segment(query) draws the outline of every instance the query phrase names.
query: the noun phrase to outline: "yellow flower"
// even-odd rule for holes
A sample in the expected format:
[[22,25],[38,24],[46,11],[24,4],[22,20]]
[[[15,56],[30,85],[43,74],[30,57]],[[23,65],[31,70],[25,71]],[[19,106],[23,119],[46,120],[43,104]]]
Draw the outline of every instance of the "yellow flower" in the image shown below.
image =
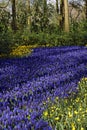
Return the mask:
[[54,112],[54,109],[50,110],[53,112]]
[[84,130],[83,126],[82,128],[81,126],[81,130]]
[[57,117],[53,118],[57,121],[59,120],[59,117]]
[[11,51],[10,55],[15,56],[23,56],[27,54],[30,54],[32,52],[32,48],[31,50],[30,46],[24,46],[26,45],[22,46],[18,46],[17,48],[13,48],[12,53]]
[[76,130],[74,125],[72,128],[72,130]]
[[85,117],[84,113],[82,116],[83,117]]
[[78,117],[77,121],[80,122],[81,121]]
[[71,119],[72,115],[69,110],[68,115]]
[[72,130],[77,130],[75,128],[75,124],[73,123],[70,125],[72,126]]
[[85,77],[84,80],[87,81],[87,77]]
[[43,102],[44,106],[46,103],[47,102]]
[[46,117],[48,116],[48,112],[46,111],[42,114]]
[[78,98],[77,97],[76,102],[79,102],[80,99]]
[[82,109],[82,107],[80,107],[79,110],[80,112]]
[[47,97],[48,101],[50,100],[49,96],[48,99]]
[[78,112],[76,111],[73,112],[76,114],[78,114]]
[[58,100],[60,98],[57,97],[54,99]]
[[56,106],[52,106],[51,109],[56,109]]
[[80,81],[77,83],[80,84]]

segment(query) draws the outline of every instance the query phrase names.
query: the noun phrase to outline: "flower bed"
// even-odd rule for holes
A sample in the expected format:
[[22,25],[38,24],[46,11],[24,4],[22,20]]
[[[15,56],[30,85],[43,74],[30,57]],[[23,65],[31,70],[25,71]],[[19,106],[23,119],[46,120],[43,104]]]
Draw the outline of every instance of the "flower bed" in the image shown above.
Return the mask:
[[[74,46],[70,47],[66,47],[36,48],[33,51],[30,56],[21,58],[7,58],[5,59],[1,58],[0,61],[0,126],[2,130],[6,129],[11,130],[9,129],[16,130],[30,130],[31,128],[36,130],[40,129],[43,130],[45,129],[50,130],[52,126],[53,130],[55,126],[58,130],[62,130],[64,125],[64,129],[68,128],[71,130],[77,125],[76,128],[79,126],[75,122],[77,122],[77,119],[80,121],[83,117],[79,118],[78,114],[79,110],[75,109],[73,106],[70,110],[68,110],[69,104],[70,106],[69,101],[65,102],[65,98],[70,99],[70,103],[76,102],[75,103],[74,105],[75,107],[76,103],[77,99],[82,101],[84,97],[78,99],[78,94],[80,98],[80,95],[78,89],[78,83],[83,77],[87,77],[87,48],[83,47]],[[53,120],[49,121],[52,119],[45,115],[47,115],[49,110],[53,105],[55,102],[57,98],[55,97],[59,98],[58,102],[63,99],[65,103],[60,105],[56,103],[54,106],[55,107],[56,105],[59,110],[57,111],[54,107],[53,110],[53,115],[49,114],[52,116]],[[81,122],[82,124],[78,129],[82,128],[86,128],[85,119],[85,121]],[[85,106],[81,106],[83,113],[84,112],[83,109],[86,105],[84,101]],[[64,123],[63,122],[62,126],[60,122],[62,121],[66,123],[66,128]],[[54,120],[56,120],[57,124],[58,125],[51,123],[55,121]],[[67,104],[66,110],[65,108],[63,112],[63,110],[66,104]],[[68,123],[70,121],[71,125],[70,127]],[[75,114],[77,114],[78,118],[76,118]],[[76,120],[73,122],[74,118],[75,117]],[[61,116],[63,113],[63,119]],[[78,103],[78,105],[82,105],[80,104]],[[73,114],[72,112],[76,112]],[[49,124],[50,126],[48,126],[48,122]],[[56,114],[54,113],[57,112]],[[57,114],[58,116],[55,115]],[[44,121],[46,120],[47,122]],[[59,128],[61,125],[60,129]],[[72,110],[73,107],[73,111]]]

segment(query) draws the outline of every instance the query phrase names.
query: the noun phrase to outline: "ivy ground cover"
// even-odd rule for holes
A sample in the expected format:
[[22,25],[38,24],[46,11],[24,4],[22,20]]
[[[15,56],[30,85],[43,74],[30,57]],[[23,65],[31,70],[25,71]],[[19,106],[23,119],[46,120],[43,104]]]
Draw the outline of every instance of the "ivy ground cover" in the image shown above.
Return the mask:
[[[22,58],[4,58],[6,59],[1,58],[0,61],[0,129],[3,130],[49,130],[54,129],[55,125],[54,127],[48,125],[49,121],[47,118],[42,119],[44,114],[46,116],[48,113],[44,111],[47,109],[49,100],[53,101],[58,98],[63,99],[71,97],[76,98],[76,95],[78,95],[78,83],[83,77],[87,77],[87,48],[85,47],[71,46],[73,47],[63,47],[41,48],[35,48],[31,54],[30,56]],[[72,124],[72,128],[74,128],[74,124]],[[54,118],[57,120],[60,118]],[[59,129],[59,127],[56,128]]]

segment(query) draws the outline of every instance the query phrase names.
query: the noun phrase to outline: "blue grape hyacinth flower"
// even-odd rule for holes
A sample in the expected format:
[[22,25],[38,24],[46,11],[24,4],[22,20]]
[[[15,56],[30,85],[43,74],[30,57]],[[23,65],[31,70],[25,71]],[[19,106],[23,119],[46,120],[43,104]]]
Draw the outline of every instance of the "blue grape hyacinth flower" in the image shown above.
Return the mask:
[[42,119],[41,119],[36,123],[35,128],[35,130],[52,130],[52,129],[48,124],[47,122]]

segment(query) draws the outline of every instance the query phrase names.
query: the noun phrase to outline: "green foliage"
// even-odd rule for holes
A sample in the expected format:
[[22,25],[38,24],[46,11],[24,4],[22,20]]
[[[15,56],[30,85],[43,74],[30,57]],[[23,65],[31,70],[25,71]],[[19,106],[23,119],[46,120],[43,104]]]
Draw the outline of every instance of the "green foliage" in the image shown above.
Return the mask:
[[[5,31],[5,30],[1,32],[0,33],[0,54],[4,54],[8,55],[10,53],[13,42],[13,37],[12,32],[8,31],[9,30]],[[2,25],[1,24],[1,26],[2,26]]]
[[[24,44],[29,44],[27,45],[32,44],[46,45],[53,46],[59,46],[80,45],[82,46],[86,44],[87,42],[87,23],[82,21],[82,22],[79,23],[75,22],[72,23],[70,28],[70,32],[69,33],[65,33],[62,31],[61,30],[58,26],[59,25],[54,25],[52,22],[52,25],[49,25],[48,28],[47,28],[43,31],[39,30],[38,32],[38,28],[36,33],[36,31],[35,30],[34,32],[32,27],[32,32],[30,34],[27,28],[25,29],[24,30],[21,36],[22,42]],[[37,29],[37,27],[34,24],[34,28],[35,26]]]
[[27,31],[25,30],[23,34],[21,36],[22,40],[22,44],[23,43],[27,45],[32,44],[44,45],[48,45],[49,43],[49,46],[60,46],[75,45],[84,45],[84,39],[83,35],[85,34],[78,34],[77,32],[77,34],[73,32],[68,33],[70,34],[60,33],[62,34],[54,33],[50,33],[52,34],[48,33],[41,32],[39,33],[33,33],[35,32],[29,33],[27,29]]
[[70,30],[71,36],[76,43],[76,45],[83,45],[87,43],[87,23],[84,19],[84,21],[77,22],[75,21],[72,23],[71,24]]
[[[9,22],[10,18],[10,14],[7,10],[3,9],[0,9],[0,30],[2,25],[3,27],[3,29],[7,29],[10,21]],[[0,31],[2,31],[1,29]]]
[[6,30],[6,29],[3,24],[0,24],[0,31],[1,29],[0,36],[0,55],[1,53],[8,54],[9,54],[11,50],[12,47],[16,45],[16,46],[21,45],[37,45],[35,44],[39,45],[52,46],[62,46],[81,45],[85,45],[87,42],[87,36],[86,31],[82,32],[78,33],[80,32],[73,32],[75,31],[68,33],[70,34],[65,34],[64,32],[60,33],[56,32],[51,33],[47,32],[49,33],[44,32],[34,33],[36,32],[29,33],[28,29],[23,30],[25,31],[20,30],[22,31],[16,31],[18,32],[14,33],[9,29]]
[[[60,19],[55,12],[55,6],[50,3],[45,6],[42,1],[38,0],[37,1],[33,1],[31,4],[31,12],[29,13],[27,12],[26,5],[24,2],[20,1],[17,3],[16,8],[16,15],[17,13],[16,19],[17,25],[17,29],[16,33],[13,33],[10,28],[11,28],[11,17],[10,12],[4,9],[0,9],[0,54],[9,54],[13,46],[24,45],[36,45],[55,46],[65,46],[78,45],[82,45],[80,46],[87,44],[87,21],[81,21],[77,22],[73,20],[70,24],[70,32],[68,33],[64,33],[61,28],[59,24],[59,19]],[[29,31],[27,25],[27,19],[28,15],[31,16],[31,34]]]
[[11,30],[10,32],[9,24],[10,14],[7,10],[3,9],[4,10],[0,9],[0,54],[4,54],[8,55],[11,50],[12,38],[13,36]]
[[27,12],[25,3],[21,1],[18,1],[17,6],[16,4],[17,8],[16,10],[17,18],[16,16],[17,25],[18,29],[24,29],[22,28],[26,27],[27,23]]

